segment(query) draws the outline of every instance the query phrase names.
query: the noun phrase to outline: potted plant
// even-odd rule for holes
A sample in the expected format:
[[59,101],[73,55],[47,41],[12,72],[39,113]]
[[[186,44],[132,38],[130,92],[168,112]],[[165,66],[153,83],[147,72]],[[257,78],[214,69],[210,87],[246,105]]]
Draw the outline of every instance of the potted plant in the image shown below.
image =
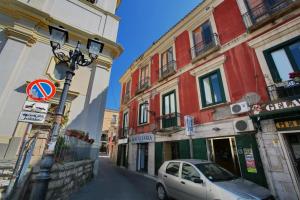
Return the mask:
[[300,72],[291,72],[293,73],[289,73],[289,78],[294,80],[296,82],[300,82]]

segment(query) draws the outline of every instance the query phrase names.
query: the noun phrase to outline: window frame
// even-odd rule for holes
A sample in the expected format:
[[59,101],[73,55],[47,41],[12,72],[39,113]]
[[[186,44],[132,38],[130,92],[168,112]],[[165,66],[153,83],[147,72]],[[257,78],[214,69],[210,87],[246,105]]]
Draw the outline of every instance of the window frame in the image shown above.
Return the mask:
[[[217,69],[199,77],[198,76],[198,81],[200,92],[202,108],[203,108],[216,105],[221,104],[226,102],[226,98],[224,86],[220,69]],[[219,85],[221,92],[221,96],[222,100],[220,102],[216,102],[215,100],[214,93],[210,77],[215,74],[217,74]],[[206,95],[204,87],[203,80],[207,78],[209,78],[209,83],[212,99],[213,102],[209,104],[207,104],[206,99]]]
[[201,174],[197,168],[191,164],[189,163],[184,163],[186,162],[182,163],[181,167],[180,178],[185,180],[190,181],[194,183],[192,180],[187,179],[183,178],[182,174],[183,176],[183,169],[184,165],[188,165],[192,167],[198,174],[199,175],[199,179],[201,179]]
[[272,77],[273,82],[276,83],[282,82],[280,75],[273,58],[272,57],[272,53],[281,49],[283,49],[285,52],[287,56],[294,71],[300,71],[300,69],[298,69],[296,61],[295,62],[294,57],[291,52],[289,48],[289,46],[290,46],[295,43],[300,42],[300,36],[298,36],[296,37],[291,39],[263,51],[263,54],[267,63],[267,66],[269,70]]
[[213,28],[211,23],[210,19],[208,19],[202,23],[191,31],[192,37],[193,46],[191,47],[194,47],[200,43],[200,42],[198,43],[195,42],[195,35],[194,33],[195,31],[200,29],[201,35],[201,40],[202,38],[201,42],[204,43],[205,42],[205,38],[203,34],[203,29],[201,28],[204,24],[209,23],[210,30],[212,35],[211,36],[214,34]]
[[[180,162],[170,162],[166,165],[165,172],[165,173],[175,177],[180,178],[181,170],[180,171],[182,163]],[[168,166],[172,164],[178,164],[178,175],[177,176],[173,174],[169,173],[168,173],[167,169],[168,171]]]
[[[144,105],[146,105],[146,106],[145,110],[148,106],[148,111],[149,109],[149,101],[147,100],[145,101],[144,101],[139,104],[138,115],[138,125],[144,125],[149,123],[149,112],[145,111],[145,113],[142,113],[141,107]],[[142,114],[145,114],[144,118],[147,120],[142,122],[141,119]]]

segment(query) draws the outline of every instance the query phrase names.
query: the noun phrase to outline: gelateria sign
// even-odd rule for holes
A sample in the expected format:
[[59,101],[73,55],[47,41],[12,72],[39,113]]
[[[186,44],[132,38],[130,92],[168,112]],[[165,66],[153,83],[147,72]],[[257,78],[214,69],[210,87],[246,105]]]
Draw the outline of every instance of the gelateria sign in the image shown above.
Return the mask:
[[251,109],[253,115],[258,115],[265,114],[269,112],[279,111],[282,110],[294,108],[300,108],[300,98],[296,99],[290,100],[283,100],[274,102],[270,102],[265,104],[257,105],[253,105]]

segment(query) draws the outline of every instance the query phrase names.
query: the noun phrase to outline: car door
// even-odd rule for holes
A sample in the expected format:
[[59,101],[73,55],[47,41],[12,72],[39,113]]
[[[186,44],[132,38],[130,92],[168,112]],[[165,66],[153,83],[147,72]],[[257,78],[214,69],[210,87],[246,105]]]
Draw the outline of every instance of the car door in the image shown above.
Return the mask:
[[169,196],[174,197],[180,199],[180,194],[178,190],[178,189],[180,186],[180,180],[179,176],[180,172],[180,162],[169,162],[167,165],[166,170],[162,177],[166,187]]
[[205,181],[203,177],[201,178],[201,176],[198,170],[192,165],[188,163],[182,163],[181,175],[180,180],[181,187],[180,188],[180,194],[181,192],[184,197],[181,199],[188,200],[206,200],[207,196],[207,190],[205,182],[201,183],[195,183],[195,179]]

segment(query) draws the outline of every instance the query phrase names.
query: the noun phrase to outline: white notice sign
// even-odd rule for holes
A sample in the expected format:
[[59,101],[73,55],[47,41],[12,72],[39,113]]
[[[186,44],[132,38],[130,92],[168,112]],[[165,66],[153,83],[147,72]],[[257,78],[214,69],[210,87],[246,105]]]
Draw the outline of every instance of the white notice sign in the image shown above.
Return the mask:
[[30,112],[22,111],[20,114],[18,121],[34,123],[44,123],[46,116],[46,114],[44,113],[40,113]]
[[49,104],[47,103],[43,103],[30,101],[26,101],[23,107],[23,110],[33,112],[46,113],[48,112]]

